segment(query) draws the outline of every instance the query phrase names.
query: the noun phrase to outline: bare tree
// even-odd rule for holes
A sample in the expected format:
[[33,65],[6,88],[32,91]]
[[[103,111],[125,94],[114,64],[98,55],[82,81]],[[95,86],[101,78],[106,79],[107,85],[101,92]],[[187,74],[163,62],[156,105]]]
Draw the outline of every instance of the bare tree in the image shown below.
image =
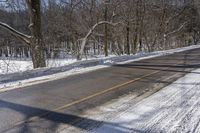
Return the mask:
[[81,48],[78,54],[77,59],[80,60],[81,60],[84,50],[86,44],[88,39],[92,34],[97,27],[104,24],[104,25],[108,25],[115,26],[119,24],[122,24],[120,23],[114,23],[106,21],[101,21],[97,23],[89,30],[89,31],[85,37],[81,39],[82,43],[81,44]]
[[[5,2],[9,4],[0,4],[0,15],[1,21],[0,26],[9,31],[7,32],[0,31],[0,56],[7,56],[5,57],[15,56],[28,55],[32,54],[33,63],[35,68],[45,66],[45,50],[48,58],[56,58],[73,56],[79,59],[83,58],[83,54],[90,56],[95,56],[98,54],[105,54],[107,57],[110,53],[120,55],[125,53],[128,54],[134,54],[139,51],[143,50],[149,52],[184,46],[191,44],[191,42],[197,44],[200,39],[200,8],[198,0],[125,0],[72,0],[49,0],[41,1],[42,10],[40,12],[40,0],[0,0],[0,2]],[[112,27],[119,22],[123,22],[123,26]],[[21,40],[26,45],[22,46],[17,39]],[[10,6],[10,9],[6,10],[6,6]],[[9,32],[13,35],[16,37],[10,36]]]
[[24,42],[31,47],[32,59],[33,64],[34,68],[44,67],[46,66],[45,59],[45,49],[44,44],[42,39],[41,26],[41,21],[40,4],[40,0],[26,0],[28,7],[30,19],[30,23],[29,27],[31,32],[31,35],[26,35],[18,31],[6,24],[2,22],[0,22],[0,26],[11,33],[12,34]]

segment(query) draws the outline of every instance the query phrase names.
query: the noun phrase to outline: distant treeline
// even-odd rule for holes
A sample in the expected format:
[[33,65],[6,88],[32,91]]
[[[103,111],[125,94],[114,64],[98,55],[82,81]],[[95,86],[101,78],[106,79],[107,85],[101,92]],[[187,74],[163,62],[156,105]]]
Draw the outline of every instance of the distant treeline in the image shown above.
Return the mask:
[[[199,0],[55,0],[47,0],[41,2],[42,32],[47,58],[60,58],[58,57],[69,54],[76,56],[81,48],[83,38],[85,37],[95,24],[102,21],[106,21],[112,23],[121,23],[118,25],[114,26],[106,24],[102,24],[95,28],[91,35],[87,39],[86,45],[84,48],[84,54],[91,55],[106,54],[115,54],[119,55],[124,54],[134,54],[139,51],[144,51],[148,52],[185,46],[198,43],[200,36],[200,4]],[[1,4],[0,9],[0,20],[5,23],[24,33],[29,34],[29,19],[28,12],[25,0],[10,0]],[[10,57],[29,58],[31,55],[31,49],[9,33],[1,29],[0,32],[0,56]]]

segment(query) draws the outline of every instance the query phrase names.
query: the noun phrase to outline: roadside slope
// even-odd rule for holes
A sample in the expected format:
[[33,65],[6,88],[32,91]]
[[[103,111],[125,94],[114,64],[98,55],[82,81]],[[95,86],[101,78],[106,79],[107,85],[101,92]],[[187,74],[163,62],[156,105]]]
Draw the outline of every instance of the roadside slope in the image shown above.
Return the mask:
[[36,84],[54,80],[60,79],[68,76],[77,74],[84,73],[107,67],[111,66],[115,64],[123,64],[146,59],[154,58],[156,57],[168,55],[193,49],[200,48],[200,45],[192,45],[194,46],[182,47],[184,48],[179,48],[163,51],[158,51],[150,53],[143,53],[135,55],[128,56],[128,55],[112,57],[100,59],[95,59],[82,61],[73,63],[65,66],[50,68],[45,68],[30,70],[22,72],[13,73],[7,74],[0,74],[0,92],[11,90],[16,88],[28,86]]

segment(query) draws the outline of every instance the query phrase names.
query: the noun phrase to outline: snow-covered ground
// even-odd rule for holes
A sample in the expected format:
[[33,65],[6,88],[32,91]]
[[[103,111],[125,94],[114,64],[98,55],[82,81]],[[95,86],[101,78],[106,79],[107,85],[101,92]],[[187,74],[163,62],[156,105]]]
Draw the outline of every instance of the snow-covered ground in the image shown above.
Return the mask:
[[[28,70],[32,70],[33,68],[32,62],[31,59],[19,59],[15,58],[17,59],[2,58],[1,60],[0,58],[0,74],[7,74],[11,73],[27,71]],[[75,62],[76,62],[76,60],[71,58],[69,59],[53,59],[47,60],[47,64],[48,68],[64,66],[65,65],[71,64]]]
[[61,132],[86,132],[88,131],[98,133],[125,133],[129,132],[136,133],[194,133],[200,133],[200,69],[197,69],[179,79],[170,85],[157,92],[136,104],[133,104],[136,96],[130,95],[123,97],[113,102],[96,108],[91,110],[87,111],[84,116],[80,116],[91,120],[88,124],[88,120],[84,120],[79,124],[91,125],[84,129],[78,128],[82,126],[70,127],[66,128]]
[[[74,58],[70,57],[65,59],[50,59],[46,61],[47,63],[47,68],[61,67],[64,66],[78,62],[81,62],[89,60],[101,60],[106,62],[104,63],[117,62],[131,60],[137,58],[150,55],[156,55],[154,56],[169,54],[169,53],[180,52],[182,51],[200,47],[199,45],[196,45],[192,46],[186,47],[174,49],[163,51],[158,51],[150,53],[137,53],[139,54],[129,56],[125,55],[122,56],[110,55],[107,57],[103,57],[105,56],[101,55],[94,57],[90,57],[86,59],[84,57],[83,61],[78,61]],[[7,74],[11,73],[22,72],[33,69],[33,67],[31,59],[19,59],[11,58],[13,59],[5,58],[0,58],[0,74]]]
[[180,52],[192,49],[199,48],[200,48],[200,45],[194,45],[192,46],[186,47],[169,50],[163,51],[158,51],[150,53],[139,53],[135,55],[112,56],[108,57],[103,57],[95,59],[93,58],[89,58],[88,60],[78,61],[74,60],[76,59],[70,59],[50,60],[47,62],[48,66],[47,68],[35,69],[32,68],[32,64],[30,60],[16,60],[0,59],[0,92],[5,91],[19,87],[30,85],[38,83],[44,82],[61,78],[74,74],[77,74],[86,72],[99,69],[101,68],[108,67],[111,65],[116,64],[121,64],[139,60],[151,58],[165,55],[172,54],[176,52]]

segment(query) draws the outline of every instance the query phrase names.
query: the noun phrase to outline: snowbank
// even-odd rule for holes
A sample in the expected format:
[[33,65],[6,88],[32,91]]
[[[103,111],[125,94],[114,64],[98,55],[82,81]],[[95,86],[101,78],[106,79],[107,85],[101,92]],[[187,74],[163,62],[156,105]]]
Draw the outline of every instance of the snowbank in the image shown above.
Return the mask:
[[[14,62],[10,64],[16,64],[14,68],[18,70],[19,72],[12,73],[6,74],[0,74],[0,91],[4,91],[8,89],[13,89],[13,87],[17,87],[35,84],[36,83],[49,81],[68,76],[74,74],[82,73],[110,66],[117,63],[121,64],[144,59],[171,54],[175,53],[176,52],[180,52],[192,49],[200,48],[200,45],[193,45],[195,46],[183,47],[185,48],[180,48],[164,51],[158,51],[150,53],[139,53],[135,55],[133,55],[127,56],[129,55],[106,57],[98,59],[93,59],[75,62],[74,60],[68,60],[63,61],[63,60],[58,61],[53,65],[51,66],[58,66],[56,67],[44,68],[36,69],[32,69],[32,66],[30,66],[30,61],[22,61],[22,62],[14,60],[9,60],[10,62]],[[60,65],[59,62],[63,62]],[[63,64],[68,64],[66,65]]]

